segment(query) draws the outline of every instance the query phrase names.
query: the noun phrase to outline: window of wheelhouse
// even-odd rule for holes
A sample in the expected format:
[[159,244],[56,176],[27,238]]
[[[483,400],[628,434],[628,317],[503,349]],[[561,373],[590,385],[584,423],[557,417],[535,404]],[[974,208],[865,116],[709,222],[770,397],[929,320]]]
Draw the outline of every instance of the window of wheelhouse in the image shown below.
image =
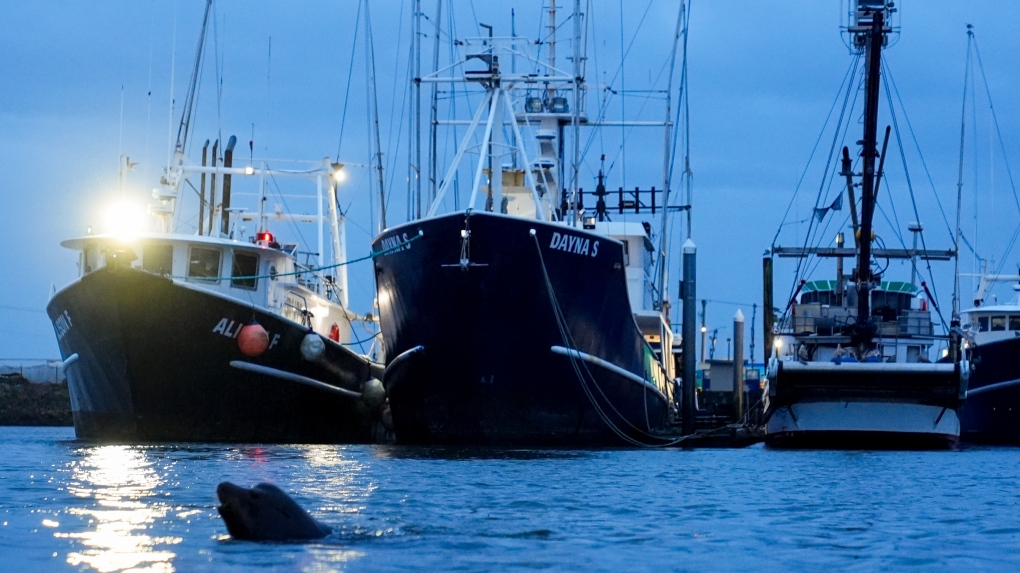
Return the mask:
[[231,286],[246,289],[253,290],[257,289],[257,279],[259,264],[259,256],[256,254],[239,252],[235,251],[233,255],[231,278]]
[[144,271],[160,275],[168,275],[172,274],[172,255],[173,249],[172,245],[149,244],[142,247],[142,268]]
[[985,316],[979,316],[978,319],[979,331],[986,332],[990,330],[989,323],[989,317]]
[[991,316],[991,331],[1002,331],[1006,330],[1006,316]]
[[84,249],[83,254],[83,262],[82,275],[88,274],[98,269],[99,265],[99,249],[95,246],[89,246]]
[[192,247],[189,252],[189,258],[188,271],[187,275],[189,279],[213,282],[218,282],[221,256],[220,249],[200,247]]

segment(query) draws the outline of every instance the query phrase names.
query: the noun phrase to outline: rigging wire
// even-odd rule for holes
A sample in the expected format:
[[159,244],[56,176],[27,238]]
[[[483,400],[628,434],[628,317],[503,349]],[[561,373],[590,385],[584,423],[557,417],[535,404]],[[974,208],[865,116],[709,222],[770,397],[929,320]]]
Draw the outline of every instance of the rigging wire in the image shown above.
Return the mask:
[[[393,182],[395,175],[400,146],[404,124],[404,114],[408,106],[404,105],[411,90],[402,90],[392,89],[390,95],[389,123],[387,127],[387,142],[394,142],[393,130],[395,125],[397,129],[396,143],[390,143],[388,152],[389,158],[387,168],[389,181],[384,185],[388,189],[393,189]],[[403,37],[404,13],[405,2],[401,2],[396,30],[399,37]],[[396,86],[400,77],[400,58],[398,50],[393,63],[393,82]],[[399,118],[395,112],[397,92],[401,92],[402,98]],[[409,76],[411,71],[411,53],[413,49],[413,42],[408,52],[407,67]],[[389,212],[389,207],[395,193],[389,193],[386,198],[385,211]],[[373,42],[373,62],[374,60],[374,40]]]
[[[904,170],[905,182],[907,186],[915,219],[920,222],[920,216],[909,172],[895,108],[893,104],[890,82],[892,77],[892,72],[887,62],[882,61],[886,72],[882,77],[893,126],[895,132],[897,147],[899,151]],[[933,297],[938,300],[937,282],[935,281],[930,259],[924,258],[929,277]],[[940,305],[933,304],[944,329],[949,333],[949,327],[941,311]],[[918,232],[923,251],[927,251],[926,239],[923,230]],[[891,194],[887,193],[890,197],[890,203],[892,205]],[[912,265],[915,264],[912,258]],[[902,109],[902,100],[900,104]]]
[[[827,127],[841,95],[844,96],[844,102],[838,126],[842,124],[843,115],[846,111],[847,101],[849,97],[849,89],[847,82],[852,82],[861,57],[859,53],[850,63],[814,145],[810,154],[808,160],[795,188],[793,196],[786,210],[771,244],[774,247],[781,231],[801,189],[814,157],[825,133]],[[848,90],[845,96],[844,89]]]
[[346,120],[348,105],[350,98],[350,90],[352,82],[355,54],[360,24],[361,2],[357,2],[357,6],[356,15],[354,23],[350,62],[348,69],[347,80],[342,111],[340,130],[337,149],[336,161],[339,162]]
[[[974,38],[974,48],[989,104],[989,108],[992,116],[996,134],[1003,157],[1005,166],[1009,180],[1011,189],[1015,204],[1020,213],[1020,201],[1006,152],[1000,127],[992,100],[987,78],[984,71],[981,57],[976,38]],[[1020,225],[1014,231],[1005,253],[1001,259],[995,274],[1000,274],[1020,234]]]
[[[905,119],[907,130],[911,137],[916,149],[931,190],[940,213],[946,226],[948,234],[953,237],[953,229],[949,221],[938,194],[929,169],[920,148],[920,145],[915,133],[899,92],[898,87],[887,63],[885,65],[888,72],[888,82],[886,87],[887,91],[891,90],[897,101]],[[974,252],[974,248],[964,239],[965,244]]]
[[[855,106],[858,91],[855,87],[856,72],[862,56],[858,54],[852,60],[847,72],[844,77],[844,82],[840,87],[840,94],[845,90],[842,107],[837,122],[824,172],[815,203],[815,207],[819,206],[821,199],[821,195],[826,186],[825,179],[830,177],[829,172],[838,142],[844,139],[849,128],[849,122],[844,123],[848,110],[852,111]],[[795,270],[795,279],[791,287],[788,300],[792,299],[798,283],[805,276],[804,262],[806,258],[799,258]],[[831,117],[836,104],[839,100],[839,94],[837,94],[814,148],[809,157],[808,166],[811,162]],[[809,217],[809,227],[805,234],[804,249],[813,241],[815,225],[815,217]],[[801,187],[804,176],[802,173],[801,180],[798,184],[791,202],[783,219],[785,220]],[[841,138],[840,134],[841,126],[845,130]],[[778,230],[772,244],[778,239]],[[855,97],[851,101],[851,93]],[[789,311],[788,307],[783,316]]]

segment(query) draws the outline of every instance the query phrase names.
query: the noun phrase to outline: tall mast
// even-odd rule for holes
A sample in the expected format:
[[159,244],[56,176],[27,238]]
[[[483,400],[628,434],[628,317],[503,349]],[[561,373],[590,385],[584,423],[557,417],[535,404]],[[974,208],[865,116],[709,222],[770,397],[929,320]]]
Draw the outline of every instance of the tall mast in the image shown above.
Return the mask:
[[[437,146],[438,112],[438,84],[432,84],[430,119],[430,137],[429,172],[430,194],[429,198],[430,202],[435,199],[437,190],[437,162],[438,154],[436,150]],[[433,61],[432,74],[438,73],[441,28],[442,0],[437,0],[435,20]]]
[[574,100],[573,111],[571,115],[573,148],[571,183],[572,208],[573,214],[570,224],[576,226],[578,217],[577,208],[577,198],[579,178],[580,150],[579,140],[580,136],[581,88],[583,82],[581,65],[583,56],[581,42],[582,42],[581,1],[575,0],[573,15],[574,29],[573,79],[572,84]]
[[192,73],[179,124],[175,148],[175,153],[182,156],[186,149],[187,138],[190,132],[191,120],[197,89],[198,80],[201,70],[201,65],[209,18],[212,4],[212,0],[207,0],[205,9]]
[[414,66],[413,79],[415,102],[414,124],[415,128],[415,142],[414,146],[415,152],[415,157],[413,170],[414,184],[414,202],[416,218],[421,218],[422,212],[421,177],[421,46],[421,0],[415,0],[414,21]]
[[870,324],[871,313],[870,302],[870,293],[873,288],[871,267],[873,222],[876,172],[878,107],[881,69],[881,51],[884,40],[884,6],[883,9],[867,9],[866,14],[871,16],[870,25],[864,37],[866,52],[865,105],[865,119],[862,155],[863,161],[861,209],[861,223],[857,265],[858,325]]
[[384,180],[380,131],[378,116],[378,107],[376,87],[374,51],[374,45],[369,10],[369,1],[365,0],[366,51],[367,67],[368,67],[371,114],[370,120],[373,126],[373,141],[375,149],[375,168],[377,172],[377,180],[379,187],[380,214],[379,221],[379,232],[387,228],[386,215],[385,185]]
[[676,57],[681,33],[685,33],[684,20],[686,5],[682,0],[678,14],[674,39],[671,56],[666,92],[664,134],[664,154],[663,204],[660,233],[659,260],[660,268],[658,290],[659,294],[660,308],[668,318],[669,304],[666,288],[668,283],[668,264],[667,249],[668,245],[667,228],[668,211],[671,181],[670,164],[672,155],[671,150],[671,138],[673,130],[671,103],[672,84]]
[[[957,202],[956,223],[954,239],[954,246],[957,252],[955,259],[954,285],[952,317],[955,321],[959,318],[960,302],[960,287],[959,254],[961,235],[962,192],[963,186],[966,119],[967,89],[971,63],[971,51],[973,39],[972,25],[967,24],[967,36],[968,40],[964,84],[964,93],[961,116],[961,128],[957,193]],[[982,268],[982,282],[984,273]]]
[[[547,25],[548,29],[547,37],[548,47],[548,65],[550,71],[555,69],[556,63],[556,0],[550,0],[548,11],[548,21]],[[555,91],[550,84],[547,84],[547,90],[548,98],[550,99],[555,96]]]

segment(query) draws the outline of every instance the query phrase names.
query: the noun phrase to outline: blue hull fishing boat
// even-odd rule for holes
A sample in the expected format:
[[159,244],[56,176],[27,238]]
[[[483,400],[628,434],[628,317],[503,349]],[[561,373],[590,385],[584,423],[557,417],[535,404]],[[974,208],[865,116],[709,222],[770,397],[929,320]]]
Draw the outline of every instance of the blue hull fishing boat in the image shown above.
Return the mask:
[[[556,21],[550,13],[549,62],[526,56],[535,44],[517,36],[464,39],[465,59],[446,69],[463,69],[481,62],[483,69],[467,69],[460,78],[425,76],[422,83],[463,81],[484,88],[484,96],[427,213],[419,219],[385,230],[372,243],[376,253],[404,245],[375,259],[380,324],[387,357],[384,379],[398,443],[557,446],[662,445],[670,440],[662,435],[677,410],[673,339],[665,293],[666,219],[671,211],[667,192],[650,190],[607,192],[602,170],[586,211],[578,182],[580,127],[597,125],[584,116],[580,13],[575,13],[574,74],[559,71],[554,55]],[[480,150],[473,166],[470,197],[459,206],[449,198],[459,164],[469,149]],[[633,220],[644,212],[660,217],[656,238],[651,223]],[[538,73],[513,72],[514,57],[519,69],[536,68]],[[566,136],[570,135],[575,157],[569,158]]]

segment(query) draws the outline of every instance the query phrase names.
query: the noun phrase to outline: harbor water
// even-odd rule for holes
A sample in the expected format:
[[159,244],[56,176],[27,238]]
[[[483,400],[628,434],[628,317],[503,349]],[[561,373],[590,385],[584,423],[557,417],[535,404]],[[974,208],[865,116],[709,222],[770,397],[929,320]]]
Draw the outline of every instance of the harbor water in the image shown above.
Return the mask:
[[[0,566],[3,571],[340,571],[664,571],[977,570],[1020,570],[1020,449],[966,447],[950,452],[770,451],[760,446],[730,450],[518,450],[419,448],[391,446],[320,446],[163,444],[139,446],[95,445],[75,441],[73,429],[4,427],[0,429]],[[216,485],[223,480],[247,486],[266,481],[279,485],[335,531],[323,541],[291,544],[232,541],[217,511]]]

